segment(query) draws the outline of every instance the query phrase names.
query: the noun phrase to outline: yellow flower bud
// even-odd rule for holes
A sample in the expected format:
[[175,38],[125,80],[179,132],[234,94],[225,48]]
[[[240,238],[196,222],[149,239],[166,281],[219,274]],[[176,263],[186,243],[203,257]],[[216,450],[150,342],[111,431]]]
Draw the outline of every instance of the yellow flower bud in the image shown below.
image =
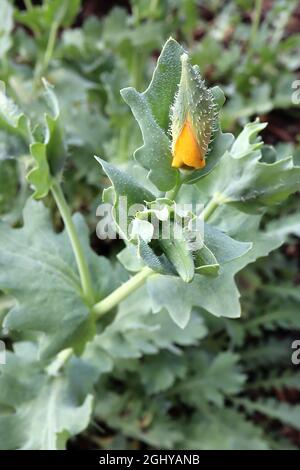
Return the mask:
[[207,89],[201,77],[197,67],[193,66],[189,63],[187,54],[183,54],[181,58],[182,64],[182,72],[179,87],[172,110],[171,122],[172,144],[172,151],[173,157],[172,166],[176,168],[186,167],[193,169],[202,169],[205,165],[205,159],[213,133],[215,129],[216,115],[214,99],[211,90]]
[[180,168],[186,166],[197,169],[205,167],[205,160],[201,149],[199,145],[193,132],[192,126],[188,117],[179,136],[176,141],[173,152],[173,157],[172,166],[176,168]]

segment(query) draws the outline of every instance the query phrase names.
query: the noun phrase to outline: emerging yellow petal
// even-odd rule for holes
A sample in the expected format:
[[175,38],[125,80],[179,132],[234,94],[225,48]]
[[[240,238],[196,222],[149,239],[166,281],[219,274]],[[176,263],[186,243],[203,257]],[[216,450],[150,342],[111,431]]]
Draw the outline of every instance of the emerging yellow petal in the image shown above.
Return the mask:
[[172,167],[179,168],[185,166],[192,168],[199,169],[205,167],[205,161],[204,156],[200,147],[194,135],[192,127],[188,119],[187,119],[175,144],[173,150],[173,156]]

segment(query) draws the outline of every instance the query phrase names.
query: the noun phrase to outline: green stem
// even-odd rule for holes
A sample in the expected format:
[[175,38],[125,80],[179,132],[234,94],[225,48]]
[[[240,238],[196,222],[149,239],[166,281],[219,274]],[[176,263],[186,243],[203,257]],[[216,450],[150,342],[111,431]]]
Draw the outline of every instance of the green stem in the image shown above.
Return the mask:
[[251,44],[250,48],[252,49],[256,40],[257,33],[260,21],[262,11],[262,7],[263,1],[261,0],[256,0],[255,4],[254,17],[252,25],[251,33],[251,37],[250,44]]
[[141,53],[141,49],[132,51],[131,58],[131,62],[130,66],[132,79],[132,86],[138,90],[142,88],[143,82],[143,74],[145,58]]
[[203,217],[204,221],[207,221],[211,216],[214,212],[224,200],[221,196],[220,194],[216,193],[206,206],[203,211]]
[[68,348],[66,349],[61,351],[57,354],[55,358],[47,368],[47,373],[51,376],[57,376],[61,370],[73,355],[73,350],[72,348]]
[[180,189],[181,185],[179,182],[174,188],[166,192],[165,197],[173,201],[174,201]]
[[179,175],[177,178],[177,180],[175,186],[170,190],[165,193],[165,197],[169,199],[174,201],[184,181],[184,179]]
[[[59,22],[55,21],[51,24],[51,26],[47,44],[43,60],[37,62],[34,74],[34,83],[36,87],[39,83],[40,79],[46,71],[48,67],[52,57],[55,45],[58,30],[59,26]],[[35,35],[37,32],[37,30],[35,30]]]
[[51,26],[47,45],[44,57],[43,66],[42,71],[44,72],[47,68],[49,64],[53,54],[56,38],[59,26],[59,22],[54,21]]
[[24,3],[27,10],[31,10],[33,8],[32,1],[30,0],[24,0]]
[[62,218],[70,240],[75,257],[79,273],[84,296],[86,300],[89,305],[93,305],[94,299],[94,294],[91,281],[90,274],[88,267],[81,245],[76,229],[74,225],[69,207],[65,199],[63,192],[59,183],[55,181],[50,189],[52,193]]
[[138,288],[142,286],[150,275],[153,274],[153,270],[148,267],[144,267],[141,271],[132,277],[113,292],[108,296],[94,306],[93,311],[97,317],[100,317],[111,310]]
[[158,6],[158,0],[151,0],[150,2],[150,6],[149,10],[151,15],[153,18],[154,20],[155,18],[155,14],[157,10]]

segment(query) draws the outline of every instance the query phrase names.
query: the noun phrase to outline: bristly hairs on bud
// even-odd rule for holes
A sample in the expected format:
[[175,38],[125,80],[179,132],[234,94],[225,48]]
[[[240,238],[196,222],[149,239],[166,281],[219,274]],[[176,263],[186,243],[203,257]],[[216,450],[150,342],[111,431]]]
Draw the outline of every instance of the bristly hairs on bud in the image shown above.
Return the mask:
[[207,88],[204,81],[201,76],[198,66],[192,66],[189,62],[188,54],[184,53],[181,57],[182,67],[181,79],[178,88],[170,113],[170,126],[169,131],[172,137],[172,141],[173,167],[185,166],[195,168],[202,168],[205,164],[205,157],[209,150],[209,146],[213,139],[217,128],[217,107],[211,89]]

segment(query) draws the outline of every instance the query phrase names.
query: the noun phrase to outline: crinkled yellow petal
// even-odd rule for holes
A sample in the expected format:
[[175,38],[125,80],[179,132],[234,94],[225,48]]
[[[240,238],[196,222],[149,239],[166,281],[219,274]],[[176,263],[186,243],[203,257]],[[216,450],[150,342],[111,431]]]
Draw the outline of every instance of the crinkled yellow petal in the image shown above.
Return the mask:
[[197,169],[203,168],[205,165],[205,161],[204,157],[195,137],[190,123],[188,119],[187,119],[175,144],[173,152],[173,156],[172,167],[179,168],[185,166]]

